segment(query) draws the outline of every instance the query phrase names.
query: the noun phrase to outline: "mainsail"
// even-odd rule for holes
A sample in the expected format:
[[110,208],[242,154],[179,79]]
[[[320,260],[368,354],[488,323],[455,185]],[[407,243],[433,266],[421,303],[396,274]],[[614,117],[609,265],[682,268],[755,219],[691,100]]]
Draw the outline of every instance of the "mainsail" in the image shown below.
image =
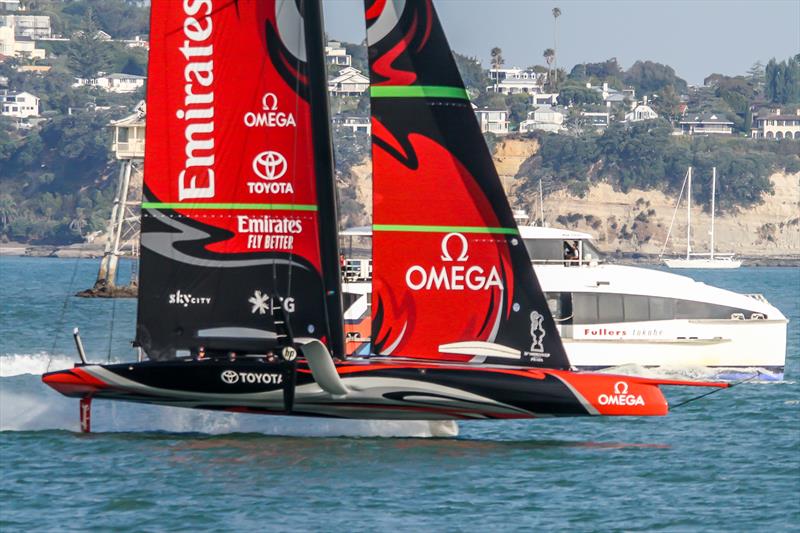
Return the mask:
[[281,317],[286,317],[295,336],[320,338],[335,356],[344,354],[331,144],[319,0],[183,0],[152,1],[144,198],[141,242],[142,248],[137,340],[151,359],[169,359],[178,351],[203,346],[210,351],[263,352],[279,342]]
[[569,362],[509,206],[431,0],[366,0],[367,37],[370,67],[373,145],[373,259],[372,340],[374,353],[428,359],[520,364],[552,368],[569,368]]

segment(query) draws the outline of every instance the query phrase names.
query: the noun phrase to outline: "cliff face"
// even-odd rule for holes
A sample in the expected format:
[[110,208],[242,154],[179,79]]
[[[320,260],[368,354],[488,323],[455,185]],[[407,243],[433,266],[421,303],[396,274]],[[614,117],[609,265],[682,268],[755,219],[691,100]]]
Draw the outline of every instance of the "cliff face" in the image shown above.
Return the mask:
[[[605,182],[591,187],[585,197],[578,197],[563,190],[546,195],[544,201],[545,220],[549,225],[574,229],[590,233],[603,252],[636,252],[654,254],[661,252],[675,209],[676,198],[657,191],[632,190],[626,193],[615,191]],[[800,173],[791,174],[775,173],[770,177],[776,194],[764,196],[760,205],[733,213],[718,214],[715,221],[716,251],[747,255],[800,256]],[[535,140],[503,139],[495,144],[494,159],[499,175],[516,206],[524,208],[530,215],[538,208],[536,195],[516,195],[520,181],[514,178],[523,162],[538,151],[540,145]],[[350,169],[345,186],[354,189],[356,202],[362,207],[363,216],[354,217],[353,223],[368,223],[371,219],[371,163],[368,156]],[[707,252],[709,247],[710,214],[697,205],[692,212],[692,247],[695,252]],[[683,203],[675,215],[675,221],[665,254],[684,254],[686,249],[686,209]]]
[[[632,190],[626,193],[613,190],[610,184],[600,183],[590,188],[585,197],[579,197],[562,190],[546,195],[544,199],[544,218],[550,226],[565,227],[590,233],[603,251],[659,253],[665,241],[675,209],[676,198],[657,191]],[[774,195],[764,194],[760,205],[733,213],[717,214],[715,222],[715,251],[748,255],[800,255],[800,174],[773,173],[770,178],[774,187]],[[513,177],[524,160],[538,151],[538,142],[523,140],[505,140],[496,145],[495,160],[507,190],[513,195],[519,184]],[[697,252],[709,251],[710,214],[697,205],[692,211],[692,249]],[[686,252],[687,219],[684,199],[675,216],[675,221],[665,254],[681,254]],[[535,193],[516,197],[517,204],[530,214],[539,209]]]

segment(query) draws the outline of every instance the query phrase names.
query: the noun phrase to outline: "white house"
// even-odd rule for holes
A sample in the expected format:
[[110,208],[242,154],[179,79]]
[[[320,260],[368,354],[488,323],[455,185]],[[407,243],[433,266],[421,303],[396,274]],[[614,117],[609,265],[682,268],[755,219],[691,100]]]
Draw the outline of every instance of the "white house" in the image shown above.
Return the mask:
[[369,87],[369,79],[365,76],[357,69],[353,67],[347,67],[339,71],[339,75],[328,81],[328,88],[330,93],[345,96],[350,96],[359,95],[366,91]]
[[610,108],[615,105],[619,105],[624,103],[626,99],[631,100],[635,100],[635,90],[631,88],[624,89],[620,91],[609,87],[605,81],[601,86],[592,86],[590,82],[586,82],[586,88],[594,90],[600,93],[605,105]]
[[17,38],[26,37],[33,40],[44,39],[52,37],[50,16],[46,15],[10,15],[14,18],[15,30],[15,34]]
[[751,132],[751,137],[755,139],[791,139],[800,140],[800,109],[796,110],[795,114],[782,114],[780,109],[776,109],[771,112],[765,113],[760,112],[753,117],[753,126]]
[[32,117],[39,116],[39,105],[40,99],[31,93],[19,91],[0,90],[0,106],[2,106],[1,115],[21,119]]
[[74,87],[84,86],[97,87],[109,92],[122,93],[130,93],[144,87],[147,78],[143,76],[119,73],[98,75],[98,77],[89,79],[77,78]]
[[348,67],[352,65],[352,57],[347,53],[345,48],[341,46],[341,43],[337,41],[329,41],[325,47],[325,56],[328,64],[338,67]]
[[543,106],[553,106],[557,105],[557,100],[560,93],[535,93],[531,95],[530,105],[534,107]]
[[22,9],[20,0],[0,0],[0,12],[8,12],[21,11]]
[[487,109],[489,108],[478,109],[473,105],[473,109],[480,126],[481,132],[486,133],[492,133],[496,135],[504,135],[509,133],[509,126],[508,111],[505,109]]
[[527,119],[520,123],[519,131],[522,133],[538,130],[557,133],[565,129],[563,125],[565,115],[555,107],[549,106],[541,106],[527,113]]
[[610,123],[610,119],[611,115],[609,112],[593,112],[585,111],[580,113],[582,118],[583,116],[583,121],[586,125],[596,127],[594,128],[600,129],[608,127]]
[[354,133],[359,132],[365,133],[370,136],[371,132],[371,122],[369,116],[362,116],[344,115],[340,114],[333,117],[332,120],[333,125],[337,127],[350,130]]
[[23,36],[17,37],[16,32],[16,24],[14,15],[8,15],[4,16],[0,16],[0,55],[15,57],[26,57],[38,59],[45,59],[45,50],[36,48],[35,42],[28,37]]
[[626,122],[636,122],[648,120],[652,120],[658,118],[658,114],[647,104],[647,99],[646,95],[643,99],[642,103],[638,103],[632,108],[630,112],[626,113],[624,120]]
[[725,119],[721,114],[709,113],[704,113],[699,115],[689,116],[679,122],[682,134],[695,135],[732,135],[733,122]]
[[508,69],[489,69],[489,77],[494,83],[486,88],[488,92],[496,92],[507,95],[514,94],[540,92],[543,84],[543,80],[540,74],[530,69],[523,69],[515,67]]

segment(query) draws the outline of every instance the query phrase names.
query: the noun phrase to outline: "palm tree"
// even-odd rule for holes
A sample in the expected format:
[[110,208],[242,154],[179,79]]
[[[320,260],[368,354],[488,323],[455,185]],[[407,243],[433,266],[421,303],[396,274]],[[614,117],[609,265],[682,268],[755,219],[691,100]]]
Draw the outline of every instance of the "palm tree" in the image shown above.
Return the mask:
[[504,63],[504,60],[502,56],[502,52],[501,48],[497,47],[493,47],[490,52],[491,58],[491,65],[494,72],[494,91],[497,92],[498,88],[499,75],[497,71]]
[[555,52],[553,48],[548,48],[543,51],[543,56],[548,66],[548,83],[553,89],[552,76],[552,69],[551,67],[554,61],[555,57]]
[[555,81],[554,85],[557,85],[558,81],[558,77],[557,70],[558,72],[557,53],[557,46],[558,40],[557,27],[557,19],[561,14],[561,10],[557,7],[552,8],[552,12],[554,19],[554,47],[553,52],[555,63],[555,69],[554,67],[555,75]]

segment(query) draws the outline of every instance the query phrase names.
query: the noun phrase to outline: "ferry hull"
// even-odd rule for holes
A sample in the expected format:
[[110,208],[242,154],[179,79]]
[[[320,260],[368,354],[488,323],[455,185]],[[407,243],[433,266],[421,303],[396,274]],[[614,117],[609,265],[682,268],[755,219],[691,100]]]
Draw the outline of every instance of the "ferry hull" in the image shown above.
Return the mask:
[[661,380],[623,376],[525,368],[490,367],[483,365],[456,365],[409,361],[350,361],[336,364],[336,371],[348,393],[332,395],[316,382],[307,362],[298,362],[293,407],[289,413],[284,405],[284,386],[292,371],[287,363],[270,364],[257,361],[196,361],[150,362],[108,365],[78,365],[72,369],[45,374],[42,381],[59,392],[70,397],[118,400],[180,407],[266,414],[357,419],[453,420],[475,419],[513,419],[578,416],[660,416],[668,413],[668,404],[658,385],[727,386],[723,384]]

